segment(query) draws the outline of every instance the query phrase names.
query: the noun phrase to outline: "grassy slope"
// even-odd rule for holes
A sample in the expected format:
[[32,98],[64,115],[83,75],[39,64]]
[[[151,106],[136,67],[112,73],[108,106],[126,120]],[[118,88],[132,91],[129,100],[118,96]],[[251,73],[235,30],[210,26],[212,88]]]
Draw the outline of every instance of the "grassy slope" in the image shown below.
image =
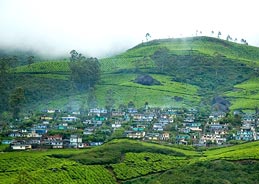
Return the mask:
[[107,74],[102,77],[101,83],[97,87],[97,98],[101,100],[99,104],[104,105],[105,99],[104,95],[109,88],[115,91],[115,97],[117,104],[122,104],[127,102],[132,101],[139,107],[144,106],[145,102],[149,102],[150,106],[177,106],[183,102],[178,102],[173,99],[174,96],[180,96],[184,98],[186,103],[189,103],[189,105],[198,103],[200,98],[197,94],[197,87],[190,85],[176,82],[172,82],[168,76],[158,75],[151,75],[156,79],[160,81],[163,85],[146,86],[134,83],[133,80],[138,76],[135,74]]
[[251,79],[235,86],[235,90],[233,91],[225,92],[226,96],[230,98],[232,103],[232,109],[236,109],[240,108],[245,109],[254,109],[259,106],[259,78],[251,78]]
[[[257,64],[258,67],[259,57],[258,47],[249,46],[235,43],[215,38],[207,37],[189,37],[191,38],[175,39],[169,39],[155,40],[144,44],[144,48],[141,44],[129,50],[126,54],[129,56],[141,56],[141,53],[149,54],[150,55],[155,52],[157,47],[166,47],[175,52],[179,54],[186,52],[191,49],[207,55],[214,55],[215,53],[219,53],[229,58],[236,59],[240,59],[252,65]],[[152,45],[151,49],[148,48]]]
[[[192,183],[194,178],[202,180],[207,179],[207,175],[200,175],[201,172],[213,174],[215,180],[224,179],[233,181],[241,175],[248,174],[248,168],[253,172],[251,169],[259,166],[255,160],[259,159],[258,149],[259,142],[252,142],[234,146],[209,150],[202,153],[197,152],[190,148],[186,150],[171,146],[167,146],[150,143],[145,143],[138,141],[122,139],[109,142],[99,147],[81,150],[49,150],[1,153],[0,162],[0,183],[19,183],[22,179],[26,178],[26,183],[51,183],[55,182],[62,183],[116,183],[116,181],[128,181],[125,183],[147,183],[157,181],[161,182],[172,177],[176,179],[169,183],[174,181]],[[249,181],[255,182],[257,178],[250,172]],[[251,160],[248,167],[242,162],[249,159]],[[228,176],[223,173],[226,171],[230,172]]]
[[[122,104],[126,104],[130,101],[133,101],[137,107],[141,107],[147,101],[152,106],[198,106],[202,96],[211,95],[212,91],[205,90],[202,93],[198,86],[179,82],[171,82],[172,77],[166,75],[152,74],[154,78],[160,81],[164,85],[158,86],[149,86],[139,85],[132,82],[140,73],[150,73],[155,65],[150,58],[154,52],[160,48],[165,47],[169,49],[171,54],[182,55],[201,54],[207,57],[214,57],[216,53],[222,55],[231,60],[238,60],[239,63],[244,63],[247,67],[254,68],[259,67],[259,55],[258,48],[225,41],[214,38],[204,37],[196,37],[192,38],[156,40],[138,45],[124,53],[110,58],[101,59],[102,75],[100,83],[96,88],[96,95],[100,106],[105,106],[105,97],[106,91],[110,89],[114,90],[115,94],[116,105]],[[66,85],[69,78],[69,69],[66,61],[50,61],[46,62],[35,63],[30,66],[17,67],[17,73],[27,74],[32,79],[39,81],[50,80],[53,85],[63,81],[62,87]],[[233,104],[232,109],[243,107],[246,108],[254,108],[258,103],[256,90],[257,86],[256,79],[254,79],[249,83],[253,82],[253,87],[249,88],[252,85],[240,84],[242,88],[248,88],[245,90],[250,96],[244,96],[242,91],[225,93],[229,98]],[[54,88],[56,97],[48,100],[48,106],[57,108],[60,106],[64,106],[75,102],[77,107],[81,100],[84,99],[86,94],[81,95],[73,91],[73,97],[67,98],[70,93],[58,92],[57,86],[52,86],[50,83],[48,88]],[[183,98],[183,101],[174,101],[175,96]],[[209,74],[210,70],[203,70]],[[147,57],[144,63],[143,56]],[[35,87],[28,87],[28,89],[37,88]],[[184,75],[178,77],[189,77]],[[243,76],[245,79],[250,76]],[[219,66],[226,70],[224,66]],[[71,85],[65,88],[71,88]],[[236,87],[240,87],[238,84]],[[68,92],[70,90],[64,90]],[[229,80],[234,80],[234,78]],[[231,88],[231,86],[226,87]],[[220,89],[224,91],[225,89]]]

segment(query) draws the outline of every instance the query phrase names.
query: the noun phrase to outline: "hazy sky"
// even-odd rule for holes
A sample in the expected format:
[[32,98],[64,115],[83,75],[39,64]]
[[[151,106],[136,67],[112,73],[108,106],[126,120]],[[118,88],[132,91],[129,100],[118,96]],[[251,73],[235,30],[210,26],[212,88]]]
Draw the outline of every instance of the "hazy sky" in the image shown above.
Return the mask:
[[229,34],[234,38],[243,38],[247,40],[249,44],[259,46],[259,26],[257,25],[259,14],[258,8],[259,2],[256,0],[248,0],[244,1],[238,0],[90,0],[0,0],[0,47],[32,48],[51,55],[58,54],[69,53],[70,50],[75,49],[89,56],[101,57],[125,50],[145,40],[145,33],[150,33],[153,39],[161,38],[191,36],[195,34],[196,30],[201,30],[204,35],[211,35],[212,30],[215,32],[221,31],[224,38]]

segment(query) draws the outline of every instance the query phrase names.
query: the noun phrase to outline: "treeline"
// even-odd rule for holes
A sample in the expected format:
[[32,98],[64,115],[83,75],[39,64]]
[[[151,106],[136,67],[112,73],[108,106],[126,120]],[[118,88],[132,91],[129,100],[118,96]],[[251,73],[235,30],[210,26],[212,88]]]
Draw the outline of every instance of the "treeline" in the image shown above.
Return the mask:
[[71,71],[71,79],[77,89],[82,90],[90,89],[92,87],[99,81],[101,72],[100,65],[100,64],[97,58],[87,58],[74,50],[73,50],[69,53],[71,54],[69,66]]
[[17,59],[16,57],[6,57],[4,58],[0,58],[0,95],[0,113],[1,117],[0,118],[1,120],[5,119],[4,115],[6,114],[2,113],[7,111],[12,112],[12,115],[13,119],[17,119],[23,103],[25,99],[24,94],[24,90],[23,88],[16,85],[16,78],[15,74],[13,70],[13,66],[14,66]]

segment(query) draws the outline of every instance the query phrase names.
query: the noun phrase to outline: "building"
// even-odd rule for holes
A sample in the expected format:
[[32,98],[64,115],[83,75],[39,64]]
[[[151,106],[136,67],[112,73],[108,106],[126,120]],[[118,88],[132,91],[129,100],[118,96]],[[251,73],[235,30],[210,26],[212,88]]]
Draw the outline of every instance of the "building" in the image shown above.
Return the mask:
[[145,132],[143,131],[125,131],[125,136],[129,138],[137,139],[140,138],[144,138],[145,136]]
[[12,144],[11,147],[12,150],[27,150],[32,148],[32,146],[28,144],[22,144],[18,143],[16,144]]
[[63,120],[61,121],[68,122],[74,122],[78,120],[78,118],[73,116],[67,116],[69,117],[64,117],[60,118]]
[[70,142],[69,146],[73,148],[78,148],[82,146],[82,138],[77,135],[71,135],[70,138]]
[[242,126],[240,129],[240,131],[238,131],[236,136],[236,140],[240,140],[247,141],[257,140],[256,132],[255,131],[254,127],[253,127],[249,125],[245,125],[247,126]]

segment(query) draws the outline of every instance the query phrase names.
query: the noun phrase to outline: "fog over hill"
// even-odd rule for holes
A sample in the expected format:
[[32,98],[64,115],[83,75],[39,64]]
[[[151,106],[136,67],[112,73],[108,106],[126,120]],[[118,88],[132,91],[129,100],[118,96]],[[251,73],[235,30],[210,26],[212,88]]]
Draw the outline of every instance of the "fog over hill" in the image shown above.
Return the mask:
[[37,51],[44,55],[53,56],[67,56],[70,50],[75,49],[87,56],[104,57],[110,56],[119,52],[122,52],[131,47],[146,40],[145,33],[150,33],[152,39],[175,37],[182,37],[199,35],[204,35],[217,37],[219,31],[223,34],[219,37],[226,39],[228,33],[233,39],[237,38],[238,41],[243,38],[247,40],[250,45],[259,45],[259,40],[257,36],[259,33],[259,28],[255,24],[258,13],[256,0],[251,0],[247,3],[232,0],[228,1],[219,0],[209,2],[205,0],[191,1],[186,0],[180,1],[163,0],[162,2],[155,0],[132,1],[127,0],[122,2],[118,0],[102,1],[104,0],[88,1],[78,0],[74,1],[66,0],[68,1],[55,0],[57,1],[43,0],[34,1],[32,0],[0,0],[0,21],[1,25],[0,36],[0,48],[23,49]]

